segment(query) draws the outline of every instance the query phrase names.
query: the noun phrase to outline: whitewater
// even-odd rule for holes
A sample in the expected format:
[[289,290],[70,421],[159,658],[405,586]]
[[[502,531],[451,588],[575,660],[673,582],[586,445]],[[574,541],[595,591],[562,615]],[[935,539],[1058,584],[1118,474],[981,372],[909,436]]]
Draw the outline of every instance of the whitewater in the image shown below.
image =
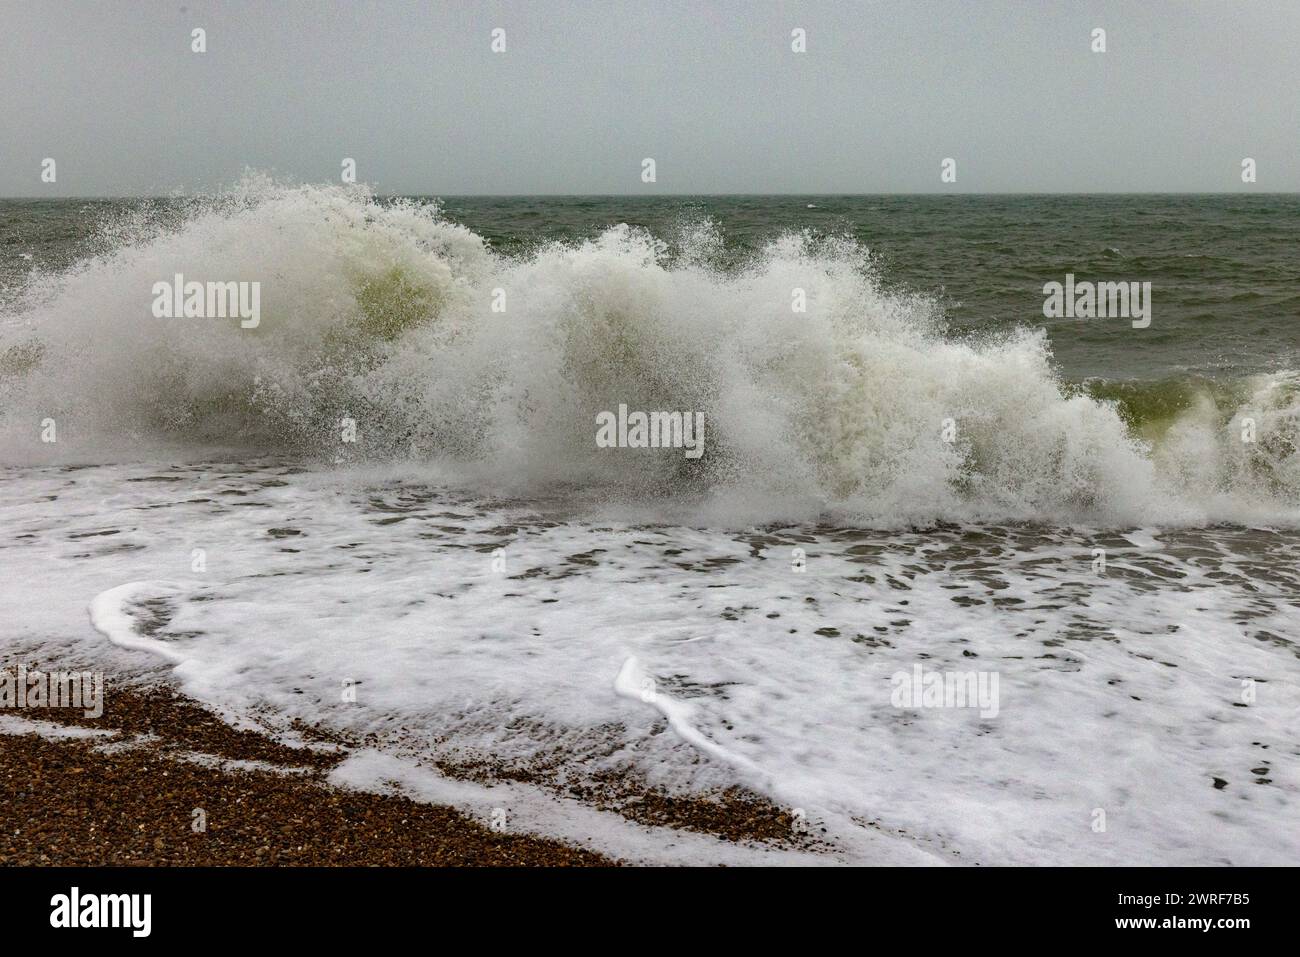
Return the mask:
[[[377,200],[361,188],[289,186],[252,176],[233,192],[189,203],[178,217],[123,216],[70,268],[35,273],[4,295],[0,345],[1,650],[52,660],[100,655],[126,675],[167,677],[227,718],[289,735],[299,721],[370,738],[341,776],[351,786],[403,788],[486,812],[494,796],[439,777],[439,766],[491,762],[511,784],[510,799],[532,828],[648,859],[655,843],[612,816],[564,802],[568,788],[611,775],[675,794],[711,794],[739,784],[815,822],[827,860],[884,863],[1274,864],[1297,857],[1300,552],[1300,378],[1287,368],[1245,376],[1154,414],[1116,385],[1064,381],[1041,329],[954,335],[934,298],[887,289],[869,252],[849,237],[785,231],[740,263],[721,264],[718,228],[693,222],[671,241],[619,224],[586,239],[504,253],[427,202]],[[620,407],[700,411],[709,436],[701,458],[596,446],[596,417]],[[995,671],[1001,680],[996,718],[966,708],[902,709],[891,705],[891,677],[920,663],[931,671]],[[179,273],[199,282],[260,281],[262,320],[154,318],[151,288]],[[682,860],[721,860],[735,852],[682,839]],[[791,290],[806,291],[807,313],[791,311]]]

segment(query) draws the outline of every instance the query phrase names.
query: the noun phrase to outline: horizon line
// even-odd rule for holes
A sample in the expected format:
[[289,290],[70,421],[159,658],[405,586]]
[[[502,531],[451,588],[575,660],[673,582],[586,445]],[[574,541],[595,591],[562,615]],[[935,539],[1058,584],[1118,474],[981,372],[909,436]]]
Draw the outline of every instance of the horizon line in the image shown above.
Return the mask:
[[[1169,190],[1097,191],[996,191],[964,192],[940,190],[900,192],[679,192],[580,193],[562,192],[468,193],[405,191],[371,193],[376,199],[425,198],[472,199],[577,198],[627,199],[720,197],[725,198],[747,197],[770,198],[839,197],[933,197],[937,196],[974,197],[1056,196],[1064,197],[1118,196],[1299,196],[1300,190],[1173,191]],[[220,196],[222,191],[165,194],[76,194],[52,196],[35,194],[0,196],[0,202],[19,201],[60,201],[83,200],[117,201],[126,200],[177,200]],[[303,183],[295,185],[353,185],[328,183]]]

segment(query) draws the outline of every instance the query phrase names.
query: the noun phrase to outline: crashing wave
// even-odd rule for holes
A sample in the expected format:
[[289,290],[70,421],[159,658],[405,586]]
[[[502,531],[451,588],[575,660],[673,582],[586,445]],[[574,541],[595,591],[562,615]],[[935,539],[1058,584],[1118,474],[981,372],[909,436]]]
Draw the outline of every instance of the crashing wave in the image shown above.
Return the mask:
[[[0,335],[0,430],[6,464],[120,459],[161,447],[224,445],[349,462],[398,460],[437,463],[440,473],[516,491],[581,486],[636,499],[688,499],[755,519],[838,517],[889,523],[974,519],[1109,522],[1251,519],[1290,523],[1300,515],[1299,390],[1293,373],[1266,375],[1217,392],[1190,384],[1170,386],[1068,385],[1057,376],[1041,329],[976,342],[945,338],[940,311],[929,298],[884,292],[867,251],[851,241],[800,234],[779,235],[741,267],[718,267],[718,236],[703,228],[676,250],[644,231],[619,224],[582,243],[545,243],[520,256],[502,256],[471,231],[445,220],[435,204],[379,201],[360,187],[284,186],[253,176],[228,194],[193,202],[176,222],[119,224],[102,251],[61,274],[34,279],[8,307]],[[595,441],[597,416],[622,405],[637,409],[681,409],[703,413],[709,444],[698,460],[641,449],[601,449]],[[239,319],[157,318],[150,312],[153,286],[182,273],[199,282],[260,282],[262,315],[256,328],[242,328]],[[42,443],[40,422],[54,421],[60,441]],[[791,308],[795,289],[804,291],[806,312]],[[344,422],[353,422],[357,442],[343,442]],[[1247,418],[1258,434],[1243,442]]]

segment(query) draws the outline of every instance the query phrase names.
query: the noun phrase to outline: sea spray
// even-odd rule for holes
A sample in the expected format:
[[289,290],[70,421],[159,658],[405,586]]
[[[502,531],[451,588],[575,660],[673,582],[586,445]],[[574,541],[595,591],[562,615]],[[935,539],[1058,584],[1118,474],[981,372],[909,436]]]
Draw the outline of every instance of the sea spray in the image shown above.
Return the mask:
[[[142,221],[106,234],[102,252],[28,289],[7,312],[0,342],[0,430],[6,463],[111,460],[224,445],[335,462],[428,462],[445,475],[525,495],[580,486],[639,501],[691,502],[748,520],[830,516],[890,524],[985,518],[1120,522],[1151,518],[1196,521],[1246,508],[1286,521],[1298,508],[1295,390],[1272,390],[1256,455],[1234,438],[1235,408],[1183,419],[1154,439],[1125,418],[1120,404],[1068,387],[1056,375],[1043,331],[1030,328],[978,341],[946,338],[936,303],[919,295],[885,291],[866,249],[842,238],[793,233],[776,236],[744,263],[719,265],[717,233],[702,228],[676,251],[643,230],[617,224],[582,242],[551,242],[512,257],[493,252],[481,237],[446,220],[435,204],[378,201],[360,187],[283,186],[255,176],[225,195],[196,202],[175,222]],[[643,410],[691,410],[708,422],[709,441],[698,461],[675,455],[610,455],[591,440],[595,415],[622,405]],[[152,286],[178,274],[260,282],[262,311],[256,329],[232,319],[178,323],[151,315]],[[58,426],[58,443],[40,442],[39,423]],[[354,421],[356,441],[342,445],[340,421]],[[791,289],[804,292],[805,312],[791,311]]]

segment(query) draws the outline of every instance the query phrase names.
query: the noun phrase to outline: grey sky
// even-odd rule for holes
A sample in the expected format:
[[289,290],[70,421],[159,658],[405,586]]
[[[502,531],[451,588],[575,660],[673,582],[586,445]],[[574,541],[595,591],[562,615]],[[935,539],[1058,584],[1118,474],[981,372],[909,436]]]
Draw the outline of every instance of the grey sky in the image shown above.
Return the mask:
[[[541,0],[409,2],[99,2],[0,2],[0,196],[136,195],[205,190],[237,180],[246,166],[305,181],[339,181],[342,157],[356,158],[358,178],[385,193],[541,193],[1133,191],[1300,191],[1300,0],[1073,0],[902,0],[781,3],[774,0]],[[1241,184],[1240,163],[1248,155],[1258,162],[1258,183]],[[957,184],[939,182],[942,158],[957,159]],[[1108,53],[1090,52],[1092,28],[1106,28]],[[657,160],[657,183],[641,183],[641,158]],[[190,52],[190,30],[206,29],[207,53]],[[57,160],[57,184],[41,183],[41,160]],[[790,51],[794,27],[807,30],[807,53]],[[506,30],[507,52],[490,51],[492,29]]]

